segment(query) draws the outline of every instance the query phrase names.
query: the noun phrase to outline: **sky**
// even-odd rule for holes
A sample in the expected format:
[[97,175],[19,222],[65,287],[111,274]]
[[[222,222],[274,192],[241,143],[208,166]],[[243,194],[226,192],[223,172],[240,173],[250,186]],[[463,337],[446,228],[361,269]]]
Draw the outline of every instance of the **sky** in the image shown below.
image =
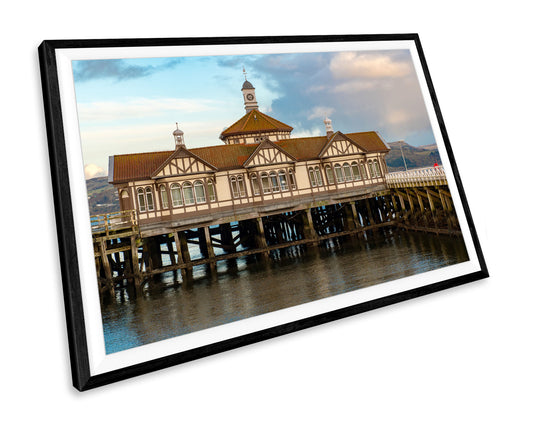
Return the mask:
[[435,141],[409,50],[375,51],[357,51],[252,55],[91,60],[73,61],[74,81],[86,178],[107,175],[108,157],[113,155],[174,149],[173,133],[177,121],[184,133],[186,147],[191,148],[221,144],[219,134],[245,114],[241,90],[245,77],[255,86],[259,110],[293,127],[292,137],[325,135],[324,119],[326,115],[332,120],[333,129],[346,133],[375,130],[388,142],[403,140],[414,146],[433,144]]

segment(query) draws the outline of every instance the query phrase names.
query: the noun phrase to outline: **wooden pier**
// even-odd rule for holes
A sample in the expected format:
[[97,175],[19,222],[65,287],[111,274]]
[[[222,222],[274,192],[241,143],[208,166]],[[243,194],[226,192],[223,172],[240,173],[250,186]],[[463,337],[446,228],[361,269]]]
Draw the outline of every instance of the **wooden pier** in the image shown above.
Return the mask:
[[300,246],[304,250],[313,249],[330,239],[337,239],[342,243],[343,238],[367,239],[383,228],[395,228],[452,235],[459,235],[460,231],[445,177],[435,176],[440,170],[424,171],[425,179],[412,180],[413,176],[389,174],[387,178],[388,188],[340,200],[320,200],[279,210],[272,213],[255,211],[252,215],[230,216],[193,225],[189,223],[170,229],[167,224],[158,234],[151,225],[145,233],[138,223],[134,211],[126,211],[92,217],[93,239],[98,280],[101,291],[114,293],[116,286],[132,285],[138,289],[152,276],[171,271],[180,271],[182,283],[191,280],[193,268],[200,265],[206,265],[211,273],[216,273],[218,262],[246,256],[260,256],[266,258],[294,246]]

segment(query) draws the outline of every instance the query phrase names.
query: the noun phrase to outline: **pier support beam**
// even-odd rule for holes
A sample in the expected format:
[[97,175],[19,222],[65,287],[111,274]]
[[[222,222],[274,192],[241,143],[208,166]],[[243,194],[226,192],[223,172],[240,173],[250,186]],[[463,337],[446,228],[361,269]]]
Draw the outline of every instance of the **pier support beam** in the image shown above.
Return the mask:
[[310,240],[314,240],[310,242],[309,241],[308,245],[318,245],[318,236],[314,228],[313,224],[313,220],[311,212],[311,209],[306,209],[302,215],[303,227],[304,238]]

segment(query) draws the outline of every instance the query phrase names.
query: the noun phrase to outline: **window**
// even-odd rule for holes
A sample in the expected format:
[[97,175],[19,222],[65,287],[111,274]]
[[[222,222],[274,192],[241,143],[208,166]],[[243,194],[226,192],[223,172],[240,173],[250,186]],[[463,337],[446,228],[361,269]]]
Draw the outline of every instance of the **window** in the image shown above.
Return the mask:
[[375,176],[375,170],[373,166],[373,162],[369,160],[368,165],[371,178],[374,178]]
[[194,204],[195,200],[194,199],[193,189],[191,183],[187,182],[183,184],[183,193],[185,205],[189,205]]
[[344,177],[341,166],[338,164],[337,163],[334,167],[335,171],[335,176],[337,180],[338,183],[340,183],[344,182]]
[[194,191],[197,204],[198,203],[205,203],[206,201],[205,188],[203,182],[199,181],[195,181],[194,184]]
[[262,173],[261,176],[261,183],[264,195],[271,192],[270,183],[267,173]]
[[380,166],[379,162],[376,160],[374,160],[374,165],[376,173],[377,178],[378,177],[381,177],[381,173]]
[[272,192],[279,192],[280,190],[278,178],[277,174],[274,172],[270,172],[270,174],[269,175],[271,184]]
[[296,190],[297,188],[295,179],[294,175],[293,170],[289,170],[289,176],[288,174],[289,180],[289,184],[292,190]]
[[166,189],[164,185],[161,185],[159,188],[161,199],[161,204],[163,209],[167,209],[169,205],[168,202],[168,195]]
[[252,174],[250,178],[251,180],[252,188],[254,195],[258,195],[260,194],[260,190],[259,185],[257,180],[257,176],[256,174]]
[[146,197],[147,209],[150,211],[154,210],[154,206],[153,193],[151,188],[150,187],[146,187],[145,189]]
[[321,175],[320,169],[317,165],[315,168],[315,173],[316,181],[318,186],[322,186],[323,184],[322,176]]
[[367,169],[366,168],[366,164],[363,162],[361,162],[360,165],[360,170],[362,174],[363,179],[367,179],[368,177]]
[[359,166],[356,161],[351,163],[353,177],[356,181],[361,179],[361,176]]
[[316,187],[317,186],[317,182],[315,174],[315,172],[314,168],[310,167],[309,170],[309,174],[310,182],[312,187]]
[[211,179],[210,178],[207,182],[207,187],[209,199],[210,202],[214,202],[216,201],[216,197],[214,185]]
[[179,184],[172,184],[171,187],[171,192],[172,206],[174,207],[178,207],[183,205],[182,190]]
[[243,178],[242,174],[237,176],[233,176],[230,178],[230,182],[233,196],[233,198],[237,198],[246,197],[246,192]]
[[344,163],[343,166],[343,171],[345,179],[345,181],[347,181],[348,182],[353,180],[353,178],[350,165],[348,163]]
[[242,197],[246,197],[246,191],[243,176],[241,175],[240,174],[237,178],[237,182],[241,198]]
[[328,165],[325,166],[326,176],[327,180],[329,185],[335,184],[334,183],[334,178],[332,170],[330,166]]
[[289,189],[286,177],[286,175],[285,171],[282,170],[278,172],[279,179],[281,190],[282,191],[288,191]]
[[145,196],[143,188],[138,188],[137,191],[138,196],[139,210],[140,212],[144,212],[146,211],[146,207]]

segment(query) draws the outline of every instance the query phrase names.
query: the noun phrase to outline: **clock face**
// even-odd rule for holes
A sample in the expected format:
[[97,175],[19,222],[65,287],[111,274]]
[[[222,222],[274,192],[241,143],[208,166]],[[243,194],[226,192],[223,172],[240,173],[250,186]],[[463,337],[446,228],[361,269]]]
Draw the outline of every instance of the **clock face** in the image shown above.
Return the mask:
[[254,96],[251,94],[247,94],[247,100],[251,101],[252,100],[254,99]]

